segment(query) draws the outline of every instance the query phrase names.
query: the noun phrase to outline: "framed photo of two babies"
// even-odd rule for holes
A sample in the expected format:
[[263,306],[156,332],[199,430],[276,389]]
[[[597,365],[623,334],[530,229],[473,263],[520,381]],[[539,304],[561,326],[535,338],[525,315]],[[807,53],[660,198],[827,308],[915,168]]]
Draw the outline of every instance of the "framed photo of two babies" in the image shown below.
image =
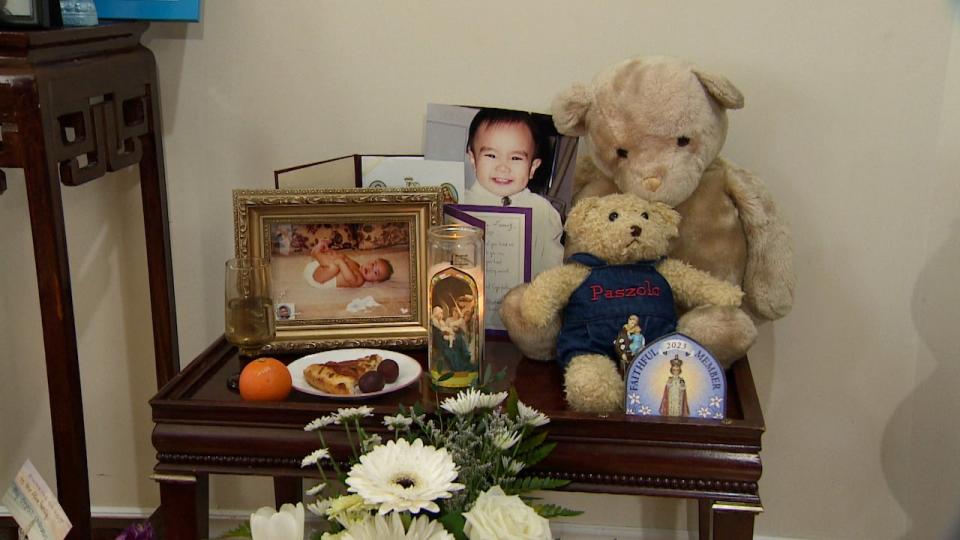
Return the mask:
[[426,233],[430,226],[440,223],[442,210],[441,188],[404,188],[394,189],[292,190],[239,190],[234,192],[236,256],[260,256],[270,261],[272,295],[276,312],[277,340],[264,349],[278,352],[348,347],[411,347],[425,345],[428,325],[424,294]]

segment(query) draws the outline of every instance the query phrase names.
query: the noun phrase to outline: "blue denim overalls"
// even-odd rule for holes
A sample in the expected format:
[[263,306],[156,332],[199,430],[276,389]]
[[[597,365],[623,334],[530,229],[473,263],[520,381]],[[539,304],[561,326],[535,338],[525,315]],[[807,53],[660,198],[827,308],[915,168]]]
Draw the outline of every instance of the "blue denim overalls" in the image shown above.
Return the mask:
[[671,287],[666,280],[655,268],[656,260],[620,265],[610,265],[601,259],[586,253],[577,253],[567,259],[587,266],[592,270],[585,281],[573,292],[563,314],[563,324],[558,338],[557,358],[565,369],[574,355],[589,353],[597,353],[612,357],[614,350],[614,340],[630,315],[637,315],[647,344],[666,334],[675,331],[677,319]]

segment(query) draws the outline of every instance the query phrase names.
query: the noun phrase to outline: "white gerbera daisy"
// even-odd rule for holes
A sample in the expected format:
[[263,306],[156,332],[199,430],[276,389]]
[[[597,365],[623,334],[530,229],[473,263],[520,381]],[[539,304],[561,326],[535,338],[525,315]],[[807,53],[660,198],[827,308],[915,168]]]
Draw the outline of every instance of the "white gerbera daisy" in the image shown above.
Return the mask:
[[383,423],[385,426],[392,430],[405,429],[410,427],[413,423],[413,418],[407,417],[399,414],[395,416],[384,416]]
[[330,454],[328,450],[324,448],[321,448],[304,457],[301,463],[301,468],[306,467],[310,465],[315,465],[321,460],[330,458]]
[[304,431],[314,431],[321,428],[326,427],[337,422],[337,415],[325,415],[325,416],[317,418],[309,423],[304,427]]
[[373,516],[349,528],[342,536],[340,540],[454,540],[453,536],[443,528],[439,522],[431,521],[427,516],[421,515],[411,521],[409,528],[405,532],[402,521],[398,513],[394,513],[388,516],[379,515]]
[[525,424],[532,427],[539,427],[549,423],[549,419],[546,415],[522,402],[517,401],[518,411],[520,420]]
[[352,467],[346,480],[350,492],[358,494],[369,504],[379,505],[379,513],[384,514],[394,511],[408,511],[415,514],[425,509],[431,512],[439,512],[439,507],[434,500],[451,497],[453,492],[463,489],[464,485],[453,482],[457,476],[457,468],[447,450],[423,445],[423,440],[417,439],[412,444],[402,439],[398,441],[390,441],[361,456],[359,462]]
[[325,488],[326,484],[325,482],[322,482],[305,491],[306,495],[310,496],[314,496],[318,494]]
[[374,409],[369,406],[359,406],[361,407],[345,408],[339,408],[336,415],[337,420],[334,422],[338,424],[355,419],[372,416]]

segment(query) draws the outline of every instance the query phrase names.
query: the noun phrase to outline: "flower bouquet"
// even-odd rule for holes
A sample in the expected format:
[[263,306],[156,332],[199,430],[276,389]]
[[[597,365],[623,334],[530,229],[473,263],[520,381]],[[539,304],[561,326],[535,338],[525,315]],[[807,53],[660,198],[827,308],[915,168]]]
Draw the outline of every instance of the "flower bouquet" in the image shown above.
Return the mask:
[[[317,433],[322,447],[303,458],[302,467],[317,466],[324,480],[306,492],[317,499],[307,505],[307,509],[327,522],[327,532],[317,533],[322,540],[461,539],[477,540],[512,539],[551,539],[549,518],[580,514],[556,505],[540,503],[529,492],[563,487],[568,481],[520,474],[547,456],[556,444],[544,442],[547,434],[541,427],[550,422],[547,416],[519,401],[514,392],[487,393],[472,388],[442,401],[436,415],[427,416],[421,407],[402,408],[395,416],[384,416],[383,423],[393,434],[385,443],[379,434],[366,432],[360,419],[372,416],[373,409],[367,406],[339,409],[337,413],[317,418],[303,429]],[[250,531],[254,539],[302,539],[304,507],[285,505],[279,513],[268,507],[251,516]],[[343,426],[353,453],[349,468],[341,468],[331,456],[323,437],[323,429],[333,425]],[[336,479],[326,477],[325,466],[336,472]]]

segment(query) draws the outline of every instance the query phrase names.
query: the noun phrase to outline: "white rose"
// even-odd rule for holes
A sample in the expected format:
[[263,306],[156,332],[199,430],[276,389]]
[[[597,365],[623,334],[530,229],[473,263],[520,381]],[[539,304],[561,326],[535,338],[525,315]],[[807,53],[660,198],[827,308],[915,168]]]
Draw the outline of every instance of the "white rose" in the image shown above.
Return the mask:
[[552,540],[548,519],[540,516],[517,496],[508,496],[498,485],[479,495],[469,512],[463,513],[466,520],[464,531],[469,540]]
[[304,540],[304,509],[301,502],[296,505],[284,504],[278,512],[271,507],[262,507],[250,516],[251,535],[253,540]]

